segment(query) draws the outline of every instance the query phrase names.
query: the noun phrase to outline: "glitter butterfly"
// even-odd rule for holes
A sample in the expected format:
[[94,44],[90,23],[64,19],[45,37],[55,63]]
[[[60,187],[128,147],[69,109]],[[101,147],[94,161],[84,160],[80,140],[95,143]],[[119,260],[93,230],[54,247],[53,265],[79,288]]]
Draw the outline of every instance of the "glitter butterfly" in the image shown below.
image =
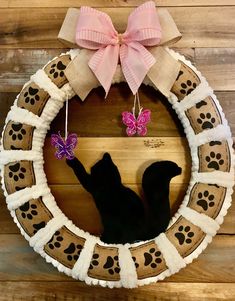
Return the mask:
[[135,116],[133,111],[133,113],[129,112],[126,111],[122,113],[122,121],[127,127],[126,132],[128,136],[132,136],[136,134],[136,133],[140,136],[145,136],[147,132],[147,128],[146,126],[150,121],[150,119],[151,111],[147,109],[143,110],[141,109],[137,118]]
[[61,159],[65,156],[68,160],[72,160],[74,158],[74,154],[73,151],[75,148],[77,144],[77,135],[74,133],[68,135],[67,139],[64,140],[61,136],[59,131],[58,134],[52,134],[51,137],[51,145],[55,147],[57,150],[55,154],[55,155],[57,159]]

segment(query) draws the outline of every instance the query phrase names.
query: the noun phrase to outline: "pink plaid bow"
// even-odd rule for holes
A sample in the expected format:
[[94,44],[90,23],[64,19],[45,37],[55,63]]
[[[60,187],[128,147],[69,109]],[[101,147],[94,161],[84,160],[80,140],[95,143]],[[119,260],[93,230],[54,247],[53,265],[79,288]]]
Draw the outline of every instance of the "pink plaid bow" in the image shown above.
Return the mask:
[[81,7],[76,30],[76,43],[80,46],[88,49],[97,50],[91,58],[89,62],[89,66],[105,90],[106,96],[110,88],[112,81],[120,56],[120,60],[123,73],[131,90],[135,94],[145,77],[148,71],[155,63],[155,59],[149,51],[143,46],[153,46],[159,44],[161,39],[161,28],[155,5],[153,1],[149,1],[136,8],[130,15],[128,19],[127,29],[123,34],[119,34],[115,29],[113,25],[110,17],[106,14],[90,7]]

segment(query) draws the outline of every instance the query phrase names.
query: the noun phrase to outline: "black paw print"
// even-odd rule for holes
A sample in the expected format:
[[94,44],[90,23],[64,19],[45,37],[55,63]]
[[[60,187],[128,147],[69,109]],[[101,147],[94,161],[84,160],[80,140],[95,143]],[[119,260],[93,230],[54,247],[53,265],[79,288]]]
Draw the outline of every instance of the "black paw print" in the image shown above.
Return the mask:
[[140,267],[139,266],[139,265],[136,261],[136,257],[133,256],[132,258],[134,262],[136,268]]
[[206,156],[206,161],[208,162],[207,166],[208,168],[212,168],[216,170],[219,170],[219,167],[224,164],[224,160],[220,158],[222,158],[222,157],[220,153],[216,153],[212,151],[209,156]]
[[144,255],[145,260],[144,265],[146,266],[150,265],[152,269],[153,268],[156,268],[157,266],[158,263],[159,265],[162,261],[161,257],[160,259],[161,253],[160,251],[156,251],[156,249],[154,248],[152,248],[148,251],[150,252],[145,252]]
[[216,121],[214,117],[212,117],[210,113],[205,113],[207,114],[201,113],[200,116],[201,117],[197,119],[198,124],[201,124],[202,129],[209,129],[213,128],[213,125],[215,122]]
[[42,222],[41,222],[37,224],[33,224],[33,228],[36,229],[32,232],[35,234],[42,228],[44,228],[46,224],[43,220]]
[[36,101],[39,101],[40,99],[39,95],[36,94],[39,92],[39,89],[35,88],[29,87],[28,91],[24,93],[25,101],[25,103],[31,103],[29,104],[34,105]]
[[12,145],[10,146],[11,150],[24,150],[22,148],[16,147]]
[[19,207],[19,208],[22,212],[21,213],[22,218],[26,218],[30,220],[32,220],[34,215],[35,216],[39,214],[38,213],[36,209],[37,209],[37,205],[35,204],[31,204],[28,202],[26,202],[26,203]]
[[[183,227],[182,224],[178,229],[179,232],[175,233],[175,237],[177,238],[180,245],[184,244],[185,241],[188,245],[189,244],[193,241],[191,239],[194,235],[194,233],[190,231],[190,226]],[[183,233],[184,232],[186,233]]]
[[209,194],[209,191],[205,190],[204,193],[200,192],[198,194],[198,199],[197,204],[201,207],[202,207],[204,211],[207,211],[209,207],[213,207],[215,205],[214,198],[215,198],[213,194]]
[[99,254],[95,253],[94,253],[92,257],[92,261],[91,261],[89,269],[91,269],[91,270],[95,267],[93,266],[98,266],[99,264],[98,260],[99,256]]
[[80,254],[83,247],[83,246],[79,244],[75,245],[74,243],[70,243],[70,244],[64,251],[65,254],[68,254],[67,257],[68,260],[71,261],[74,259],[76,262],[78,259]]
[[52,69],[50,70],[50,74],[52,74],[54,78],[57,78],[58,76],[63,77],[64,75],[64,71],[62,71],[66,69],[66,66],[60,61],[56,64],[52,64],[51,67]]
[[15,141],[16,139],[21,140],[22,140],[24,135],[26,134],[26,130],[22,128],[23,126],[23,125],[19,123],[17,124],[12,124],[11,127],[13,129],[10,129],[9,134],[9,135],[13,138],[11,139]]
[[210,146],[221,145],[222,145],[222,142],[220,141],[210,141],[209,144]]
[[56,231],[54,235],[52,237],[50,241],[48,242],[49,248],[53,250],[55,248],[59,248],[61,247],[61,243],[59,242],[63,241],[63,237],[61,236],[60,235],[60,231]]
[[26,186],[21,187],[17,186],[15,186],[15,190],[18,191],[22,190],[26,188]]
[[[115,273],[119,273],[120,271],[120,269],[118,261],[118,256],[113,256],[115,257],[108,256],[106,262],[103,267],[104,269],[108,269],[109,274],[113,275]],[[113,266],[116,264],[116,267]]]
[[180,92],[185,95],[189,95],[197,86],[197,84],[196,83],[192,83],[192,81],[191,80],[187,80],[187,82],[186,83],[182,83],[181,85],[182,89],[181,88]]
[[183,75],[183,71],[181,70],[180,70],[176,79],[176,82],[178,80],[181,75]]
[[196,104],[196,108],[199,109],[202,107],[207,105],[207,102],[203,100],[201,101]]
[[[26,169],[24,167],[20,167],[20,163],[15,163],[17,164],[11,165],[9,167],[9,171],[10,169],[9,176],[9,177],[15,179],[13,180],[17,182],[19,179],[24,179],[25,177],[24,173],[26,173]],[[16,174],[17,173],[19,174]]]

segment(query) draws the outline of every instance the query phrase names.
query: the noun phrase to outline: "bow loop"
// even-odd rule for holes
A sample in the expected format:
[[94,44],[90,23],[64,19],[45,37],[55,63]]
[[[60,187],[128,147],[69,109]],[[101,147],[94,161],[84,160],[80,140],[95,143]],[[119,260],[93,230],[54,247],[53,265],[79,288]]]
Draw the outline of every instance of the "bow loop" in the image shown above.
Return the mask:
[[153,46],[159,44],[161,40],[162,34],[161,26],[154,2],[150,1],[138,7],[131,13],[128,19],[127,28],[124,35],[126,41],[135,41],[140,43],[145,46]]
[[118,34],[114,27],[110,17],[106,14],[90,7],[83,6],[85,7],[81,7],[76,29],[76,43],[81,47],[95,50],[105,46],[117,44],[117,40]]

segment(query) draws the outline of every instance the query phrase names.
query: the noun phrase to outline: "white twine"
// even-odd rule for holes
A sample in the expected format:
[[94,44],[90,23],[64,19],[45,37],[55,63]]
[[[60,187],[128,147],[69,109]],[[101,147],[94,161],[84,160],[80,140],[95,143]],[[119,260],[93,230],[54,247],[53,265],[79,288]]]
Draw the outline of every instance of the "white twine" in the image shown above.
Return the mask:
[[66,106],[66,110],[65,123],[65,142],[67,140],[68,132],[68,95],[66,95],[66,104],[65,102]]

